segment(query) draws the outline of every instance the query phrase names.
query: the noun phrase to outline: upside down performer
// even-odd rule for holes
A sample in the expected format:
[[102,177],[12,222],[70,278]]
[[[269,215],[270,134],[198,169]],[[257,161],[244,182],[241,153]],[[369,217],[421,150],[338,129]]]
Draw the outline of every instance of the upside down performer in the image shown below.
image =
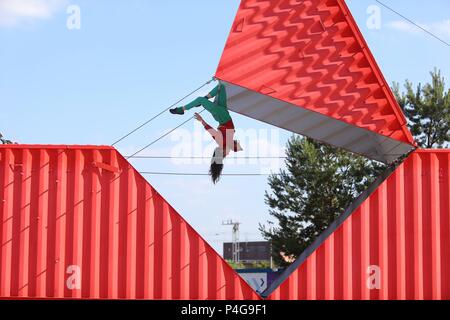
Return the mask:
[[[225,86],[219,82],[219,83],[206,97],[198,97],[195,100],[184,106],[172,109],[169,111],[173,114],[183,115],[186,111],[196,107],[204,107],[213,117],[219,124],[217,130],[208,125],[198,113],[195,113],[195,117],[211,135],[218,145],[213,154],[209,173],[214,184],[217,183],[220,178],[223,168],[223,160],[231,151],[238,152],[243,150],[239,142],[234,139],[235,128],[231,117],[227,107],[227,98]],[[214,98],[213,103],[210,99]]]

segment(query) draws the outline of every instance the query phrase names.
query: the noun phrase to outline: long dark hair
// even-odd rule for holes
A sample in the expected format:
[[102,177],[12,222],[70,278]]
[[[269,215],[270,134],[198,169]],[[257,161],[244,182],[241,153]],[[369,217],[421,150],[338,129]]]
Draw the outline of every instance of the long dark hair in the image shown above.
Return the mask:
[[212,182],[215,184],[219,181],[222,173],[223,167],[223,152],[220,148],[216,148],[213,154],[210,168],[209,173],[212,179]]
[[223,168],[223,164],[212,163],[210,167],[209,174],[211,175],[212,181],[215,184],[219,181],[222,173]]

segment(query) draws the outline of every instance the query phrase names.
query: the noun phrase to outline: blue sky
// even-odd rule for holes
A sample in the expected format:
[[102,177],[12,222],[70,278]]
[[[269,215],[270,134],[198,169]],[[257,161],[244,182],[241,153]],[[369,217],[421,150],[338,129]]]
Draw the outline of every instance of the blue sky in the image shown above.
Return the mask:
[[[0,129],[7,137],[23,143],[58,144],[109,144],[144,120],[157,113],[209,79],[214,73],[236,11],[239,4],[239,0],[197,0],[193,1],[133,0],[112,1],[102,0],[0,0]],[[216,186],[212,186],[207,177],[147,176],[152,185],[221,253],[221,242],[231,240],[231,229],[220,225],[222,221],[233,217],[241,222],[241,240],[259,240],[258,223],[268,220],[268,209],[264,202],[264,192],[267,188],[267,177],[226,177]],[[367,28],[367,8],[377,2],[370,0],[347,0],[349,5],[388,82],[409,79],[415,83],[429,81],[429,70],[439,67],[450,85],[450,48],[381,7],[381,29]],[[450,43],[450,2],[446,0],[432,0],[425,2],[417,0],[383,0],[388,4]],[[235,114],[235,125],[241,129],[240,138],[250,155],[280,155],[289,133]],[[166,114],[117,146],[125,155],[142,147],[185,119]],[[167,160],[133,160],[134,165],[141,171],[207,172],[209,160],[190,164]],[[186,140],[179,140],[180,136],[192,138],[199,128],[189,123],[177,134],[162,140],[145,152],[149,155],[172,155]],[[225,172],[267,172],[282,164],[259,162],[227,165]],[[68,16],[66,9],[71,4],[78,5],[81,11],[81,30],[70,30],[65,26]],[[211,145],[204,135],[191,155],[208,155]]]

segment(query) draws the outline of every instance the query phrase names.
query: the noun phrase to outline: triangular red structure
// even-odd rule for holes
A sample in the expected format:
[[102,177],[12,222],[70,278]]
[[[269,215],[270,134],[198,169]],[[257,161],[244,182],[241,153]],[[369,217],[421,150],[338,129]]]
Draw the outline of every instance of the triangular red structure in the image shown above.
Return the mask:
[[0,298],[71,298],[106,299],[260,299],[253,290],[201,237],[133,167],[112,147],[54,146],[33,146],[11,145],[0,147]]
[[382,179],[363,195],[309,248],[286,271],[265,293],[270,299],[313,300],[370,299],[375,300],[432,299],[437,300],[450,298],[450,150],[417,150],[385,180]]
[[215,76],[227,85],[229,96],[229,108],[234,111],[271,124],[366,156],[370,158],[389,163],[411,150],[415,143],[407,128],[404,116],[356,24],[343,0],[242,0]]

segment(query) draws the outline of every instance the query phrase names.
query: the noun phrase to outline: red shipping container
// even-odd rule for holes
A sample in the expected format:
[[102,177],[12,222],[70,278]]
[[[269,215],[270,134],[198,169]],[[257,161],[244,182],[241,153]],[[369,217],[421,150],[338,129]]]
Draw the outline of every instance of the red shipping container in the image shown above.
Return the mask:
[[11,145],[0,147],[0,298],[7,298],[167,299],[259,299],[258,295],[228,265],[116,150],[110,147],[55,146],[31,146]]
[[[110,147],[26,146],[0,146],[0,298],[168,299],[260,299],[257,295],[174,210],[120,154]],[[450,150],[417,150],[392,173],[382,178],[357,200],[264,294],[270,299],[450,299]]]
[[344,0],[310,0],[306,1],[264,0],[242,0],[215,76],[227,86],[230,110],[250,117],[380,161],[390,163],[411,150],[415,142],[407,127],[405,118],[364,39]]
[[354,205],[345,213],[308,249],[299,258],[272,287],[264,293],[270,299],[310,300],[323,299],[372,299],[376,300],[393,299],[450,299],[450,150],[417,150],[385,180],[382,179],[358,199]]

